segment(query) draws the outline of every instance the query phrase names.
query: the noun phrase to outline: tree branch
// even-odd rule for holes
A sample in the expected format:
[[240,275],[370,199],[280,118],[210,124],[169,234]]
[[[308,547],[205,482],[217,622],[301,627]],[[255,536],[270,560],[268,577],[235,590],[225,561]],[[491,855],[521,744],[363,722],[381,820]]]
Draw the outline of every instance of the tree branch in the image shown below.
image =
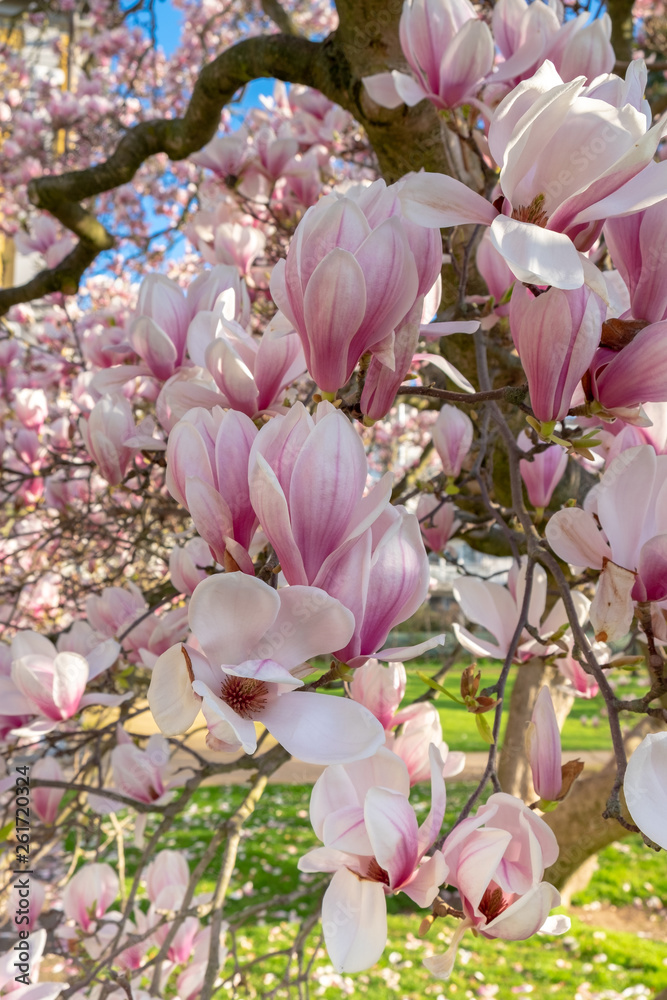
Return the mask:
[[257,78],[275,78],[325,89],[325,69],[318,59],[323,45],[294,35],[274,34],[246,39],[227,49],[201,70],[184,117],[143,122],[127,131],[109,158],[90,168],[35,179],[28,185],[28,196],[35,207],[48,211],[80,238],[79,244],[57,267],[41,272],[23,286],[0,290],[0,315],[5,314],[12,305],[57,292],[75,294],[82,275],[99,253],[115,246],[115,239],[81,202],[130,182],[141,165],[153,155],[165,152],[172,162],[185,159],[208,143],[216,133],[222,109],[242,86]]

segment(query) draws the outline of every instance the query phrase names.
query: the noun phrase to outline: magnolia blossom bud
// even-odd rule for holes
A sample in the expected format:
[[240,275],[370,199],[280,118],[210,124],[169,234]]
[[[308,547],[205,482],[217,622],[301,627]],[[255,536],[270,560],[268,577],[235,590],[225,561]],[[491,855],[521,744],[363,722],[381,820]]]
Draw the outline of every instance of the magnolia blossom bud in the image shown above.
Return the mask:
[[445,474],[449,477],[456,478],[460,473],[463,462],[471,448],[473,437],[473,424],[469,417],[460,409],[453,405],[446,404],[441,409],[433,428],[433,439],[435,447],[441,460]]
[[[565,473],[568,458],[566,449],[557,444],[549,446],[544,450],[533,455],[532,460],[521,459],[519,464],[521,476],[525,484],[530,502],[536,509],[541,510],[548,507],[555,489]],[[521,432],[517,441],[520,448],[526,452],[533,446],[526,432]]]
[[116,486],[121,483],[132,462],[133,456],[133,449],[125,445],[125,441],[133,435],[135,428],[131,405],[126,398],[118,396],[105,396],[96,403],[87,419],[80,418],[79,427],[87,450],[98,466],[101,474],[111,486]]
[[605,311],[603,301],[586,286],[568,291],[553,287],[536,296],[522,285],[517,284],[512,294],[510,305],[510,325],[513,340],[528,380],[532,408],[538,421],[549,422],[563,419],[567,414],[575,389],[591,362],[599,343]]
[[449,540],[459,527],[460,522],[456,519],[457,509],[453,504],[439,499],[434,494],[422,494],[419,499],[417,509],[417,517],[419,521],[422,534],[428,546],[435,552],[443,552]]

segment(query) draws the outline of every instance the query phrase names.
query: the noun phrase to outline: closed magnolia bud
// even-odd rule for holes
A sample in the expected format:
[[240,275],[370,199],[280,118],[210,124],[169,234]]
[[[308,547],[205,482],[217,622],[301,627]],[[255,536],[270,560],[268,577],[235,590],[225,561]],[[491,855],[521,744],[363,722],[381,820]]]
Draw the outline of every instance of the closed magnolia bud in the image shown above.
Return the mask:
[[470,450],[473,438],[473,425],[471,420],[463,411],[452,405],[446,404],[441,409],[433,429],[433,441],[442,463],[444,472],[448,477],[455,478],[459,475],[464,460]]

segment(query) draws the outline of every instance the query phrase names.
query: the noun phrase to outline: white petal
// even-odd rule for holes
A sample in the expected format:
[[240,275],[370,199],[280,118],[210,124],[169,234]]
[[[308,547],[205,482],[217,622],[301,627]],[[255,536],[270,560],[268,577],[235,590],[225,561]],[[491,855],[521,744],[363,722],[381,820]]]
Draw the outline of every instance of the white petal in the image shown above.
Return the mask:
[[225,663],[232,665],[240,663],[247,659],[274,621],[280,608],[280,599],[274,589],[256,578],[240,573],[214,575],[198,584],[191,598],[188,623],[212,665]]
[[369,757],[385,742],[384,729],[372,713],[362,706],[350,700],[310,691],[306,692],[290,692],[283,694],[257,716],[282,746],[295,756],[308,763],[323,764],[344,763]]
[[185,656],[186,648],[181,644],[176,644],[159,656],[153,668],[147,697],[151,712],[161,732],[169,736],[184,734],[194,721],[199,711],[201,700],[194,694]]
[[504,258],[513,274],[523,282],[545,284],[564,289],[580,288],[584,283],[584,270],[578,252],[568,236],[542,228],[534,224],[521,222],[505,216],[498,216],[491,225],[490,234],[491,243]]
[[626,803],[633,820],[644,834],[667,851],[667,732],[651,733],[644,738],[630,758],[624,780],[624,791]]
[[387,932],[386,902],[382,884],[361,879],[346,868],[341,868],[334,876],[323,898],[322,911],[322,925],[328,954],[337,972],[355,973],[369,968],[379,960],[386,944]]

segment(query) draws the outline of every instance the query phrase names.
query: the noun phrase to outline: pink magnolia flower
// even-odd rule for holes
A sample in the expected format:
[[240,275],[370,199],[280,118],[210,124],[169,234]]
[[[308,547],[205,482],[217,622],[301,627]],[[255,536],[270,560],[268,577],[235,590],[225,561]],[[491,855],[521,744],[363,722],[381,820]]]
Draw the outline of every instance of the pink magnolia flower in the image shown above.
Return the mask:
[[306,363],[300,338],[284,318],[279,315],[266,328],[259,342],[237,324],[221,323],[214,337],[205,349],[204,363],[225,400],[224,404],[253,418],[266,411],[274,408],[283,401],[286,389],[306,371]]
[[[519,463],[521,477],[526,487],[530,504],[539,511],[548,507],[556,487],[562,478],[567,467],[568,458],[566,449],[559,445],[550,445],[545,449],[533,455],[531,460],[521,459]],[[522,430],[516,442],[523,451],[528,451],[534,446],[526,432]]]
[[159,852],[146,868],[144,875],[148,897],[151,902],[155,903],[161,892],[170,885],[180,886],[184,889],[189,884],[190,874],[187,861],[182,853],[174,850],[166,849]]
[[407,217],[426,226],[439,228],[468,223],[490,226],[491,241],[520,281],[576,290],[586,281],[602,291],[600,273],[582,253],[592,247],[606,219],[641,210],[664,198],[666,165],[653,162],[654,153],[667,125],[667,120],[649,129],[646,113],[627,102],[627,91],[641,69],[634,63],[629,67],[622,107],[612,102],[619,94],[609,88],[585,93],[583,76],[566,84],[547,60],[530,79],[519,84],[496,108],[488,132],[490,152],[501,168],[499,180],[502,197],[494,205],[456,179],[445,175],[421,173],[409,177],[399,194]]
[[443,854],[449,873],[446,879],[459,890],[465,917],[457,929],[447,953],[425,959],[424,964],[436,976],[445,979],[451,974],[460,940],[467,929],[472,927],[484,937],[508,940],[523,940],[535,934],[544,924],[551,909],[560,903],[560,895],[552,885],[541,881],[545,869],[557,861],[559,851],[556,838],[546,823],[518,799],[505,793],[494,793],[477,813],[458,824],[445,840]]
[[[564,81],[569,81],[580,75],[585,76],[589,82],[612,71],[615,61],[614,51],[610,43],[611,21],[607,13],[589,22],[588,11],[562,24],[554,8],[547,3],[537,2],[529,4],[524,0],[500,0],[494,7],[492,22],[494,38],[504,59],[489,80],[491,92],[496,93],[503,84],[512,86],[533,75],[546,58],[552,62]],[[484,100],[490,99],[488,89]]]
[[[205,978],[211,943],[211,926],[207,925],[197,932],[193,941],[190,963],[177,978],[176,986],[180,1000],[197,1000]],[[227,927],[224,925],[219,942],[217,958],[219,970],[221,969],[227,956],[228,950],[225,945],[225,939]]]
[[543,685],[536,700],[526,735],[526,744],[535,792],[546,802],[555,801],[559,798],[562,785],[561,762],[561,744],[560,733],[551,695],[548,685]]
[[71,718],[82,708],[94,704],[117,706],[129,696],[99,693],[83,694],[91,673],[88,661],[77,653],[59,652],[48,639],[31,631],[17,633],[12,642],[12,657],[11,679],[20,693],[27,699],[31,711],[37,718],[27,725],[16,731],[18,735],[38,736],[51,731],[62,721]]
[[103,863],[84,864],[68,882],[63,892],[63,908],[66,917],[73,920],[85,932],[91,931],[96,921],[104,917],[119,893],[119,878],[109,864]]
[[393,108],[404,102],[413,107],[426,97],[439,109],[454,108],[475,96],[493,65],[494,51],[493,40],[488,26],[481,20],[469,0],[405,0],[399,27],[401,47],[415,77],[395,70],[364,78],[363,82],[371,98],[381,106]]
[[153,375],[161,381],[167,380],[183,362],[188,324],[190,317],[184,294],[180,286],[163,275],[154,272],[143,279],[139,292],[136,312],[129,325],[129,340],[133,348],[146,364]]
[[630,294],[630,312],[633,318],[655,323],[667,318],[667,290],[663,277],[665,262],[665,249],[667,245],[667,199],[663,199],[645,210],[626,217],[609,219],[604,228],[604,237],[614,265],[620,273]]
[[[168,741],[160,734],[152,734],[143,749],[135,744],[130,736],[122,727],[117,726],[117,744],[110,753],[111,781],[107,788],[146,805],[154,805],[157,812],[170,801],[173,781],[168,781],[166,774],[169,766],[170,754]],[[106,796],[103,788],[100,794],[88,796],[90,806],[95,812],[104,814],[113,813],[126,806],[116,800]],[[140,849],[144,843],[144,832],[148,816],[148,812],[140,812],[135,822],[134,843]]]
[[323,898],[322,919],[325,941],[330,958],[337,972],[357,972],[369,968],[381,957],[387,938],[386,896],[401,891],[423,908],[430,905],[447,877],[447,869],[439,850],[424,861],[427,851],[438,836],[444,815],[446,799],[441,760],[436,747],[431,747],[431,810],[420,827],[409,800],[409,780],[405,763],[383,747],[372,758],[349,765],[328,767],[313,788],[310,807],[311,823],[323,845],[300,858],[298,869],[309,872],[336,872]]
[[456,507],[451,503],[442,500],[433,494],[422,494],[419,499],[416,514],[419,521],[422,534],[427,544],[432,551],[442,553],[451,537],[456,533],[461,522],[456,518],[458,512]]
[[600,482],[586,497],[583,508],[568,508],[553,515],[546,528],[547,541],[557,556],[575,565],[602,570],[589,614],[597,639],[604,642],[621,638],[629,631],[636,601],[664,601],[667,593],[667,456],[658,456],[650,445],[641,445],[622,452],[607,468]]
[[248,486],[248,461],[258,431],[249,416],[233,410],[225,411],[216,406],[209,412],[200,407],[190,410],[170,433],[167,449],[167,467],[166,484],[172,496],[190,512],[197,531],[209,545],[216,560],[222,564],[227,552],[245,573],[255,573],[247,551],[258,523],[250,498]]
[[408,769],[411,785],[429,778],[430,770],[429,748],[432,743],[437,748],[443,762],[443,777],[447,778],[460,772],[464,767],[465,755],[461,753],[450,753],[447,744],[443,742],[441,725],[438,713],[432,705],[421,703],[410,705],[399,711],[399,705],[405,693],[407,679],[404,664],[397,661],[384,665],[372,657],[363,665],[357,668],[348,689],[350,696],[356,701],[366,706],[384,726],[387,747],[404,761]]
[[275,266],[271,280],[271,292],[279,308],[292,323],[302,340],[308,370],[320,388],[327,393],[334,393],[348,381],[359,358],[369,350],[394,368],[394,329],[413,306],[418,294],[419,279],[415,259],[400,212],[396,194],[380,180],[365,188],[349,189],[345,195],[331,194],[322,198],[306,212],[296,230],[286,259]]
[[[53,824],[57,815],[58,809],[65,792],[65,788],[41,787],[34,786],[31,790],[31,800],[37,814],[42,821],[49,825]],[[31,778],[37,780],[41,779],[53,781],[65,781],[65,775],[57,759],[51,756],[45,756],[35,762],[31,769]]]
[[[568,687],[576,696],[588,699],[595,697],[599,690],[599,686],[593,676],[585,671],[579,662],[575,659],[571,650],[565,655],[559,655],[554,662],[560,673],[569,683]],[[608,662],[611,654],[609,649],[604,643],[593,643],[592,648],[598,663]]]
[[210,574],[206,571],[215,567],[215,561],[211,555],[209,546],[203,538],[197,536],[186,542],[183,546],[175,545],[169,557],[169,572],[172,583],[178,591],[189,596],[193,593],[197,585]]
[[432,431],[434,445],[442,463],[444,472],[447,477],[453,479],[457,478],[460,473],[463,462],[470,450],[472,444],[474,428],[471,420],[462,410],[453,405],[445,404],[440,410]]
[[354,675],[349,687],[349,693],[351,698],[369,709],[386,729],[391,728],[399,705],[405,694],[407,679],[404,665],[400,662],[388,663],[385,667],[376,659],[372,658],[354,671]]
[[411,785],[427,780],[429,775],[429,762],[428,751],[431,744],[437,748],[443,763],[443,778],[449,778],[461,773],[464,768],[466,758],[464,753],[449,750],[449,746],[443,739],[443,732],[438,710],[432,705],[424,702],[406,706],[395,715],[393,722],[393,731],[386,735],[386,746],[404,761],[408,769]]
[[79,419],[79,427],[86,449],[98,466],[101,474],[111,486],[117,486],[122,482],[133,461],[134,450],[125,443],[135,432],[135,424],[131,406],[128,400],[120,396],[105,396],[95,404],[87,419],[83,418]]
[[296,403],[285,416],[275,417],[261,429],[252,446],[248,464],[250,501],[279,559],[287,583],[321,585],[318,581],[326,576],[330,566],[359,539],[387,506],[391,489],[391,474],[387,473],[364,497],[368,468],[364,447],[358,434],[348,419],[330,404],[320,403],[313,419],[301,403]]
[[569,291],[553,288],[537,296],[518,283],[513,290],[510,306],[510,324],[512,337],[528,381],[532,408],[538,420],[546,422],[563,419],[567,414],[576,388],[594,357],[599,342],[606,309],[601,299],[586,286]]
[[44,389],[25,387],[15,391],[13,398],[13,406],[17,418],[26,428],[40,430],[48,416],[49,407],[47,398]]
[[146,602],[139,588],[129,580],[124,587],[108,587],[103,589],[101,595],[91,595],[86,600],[86,612],[87,618],[92,628],[102,636],[111,637],[122,631],[124,627],[148,609]]
[[119,644],[111,638],[105,638],[95,633],[88,623],[83,621],[75,621],[67,633],[61,633],[56,641],[56,647],[59,653],[64,652],[72,652],[80,654],[87,659],[90,670],[89,679],[96,677],[102,672],[112,666],[118,657],[120,650]]
[[161,656],[154,666],[148,694],[149,705],[159,727],[167,736],[186,732],[201,708],[217,749],[255,751],[257,743],[254,721],[261,722],[289,752],[308,762],[348,761],[371,755],[383,741],[383,729],[368,710],[348,700],[298,689],[304,685],[298,674],[305,661],[314,655],[325,655],[346,642],[353,630],[352,614],[337,601],[317,588],[294,586],[277,591],[255,578],[241,574],[223,574],[201,582],[190,600],[189,623],[204,655],[178,644]]
[[[453,626],[454,633],[461,645],[475,656],[504,660],[509,651],[513,635],[519,620],[525,589],[526,564],[523,560],[520,566],[515,563],[511,569],[506,587],[474,577],[460,577],[454,585],[453,593],[465,616],[471,621],[479,624],[495,638],[495,643],[480,638],[456,622]],[[539,630],[541,636],[548,637],[568,621],[563,602],[560,598],[543,621],[547,592],[547,579],[545,570],[535,565],[528,614],[528,623]],[[558,646],[541,644],[524,632],[516,655],[519,660],[556,654]],[[589,603],[583,594],[573,590],[572,596],[581,625],[585,622],[588,615]]]
[[188,341],[192,323],[203,313],[213,312],[221,301],[224,305],[224,315],[246,326],[250,318],[250,302],[246,282],[239,274],[238,269],[231,265],[218,265],[201,273],[188,285],[186,301],[189,313],[190,325],[188,329]]
[[595,352],[590,366],[591,376],[591,388],[593,396],[605,409],[612,412],[618,410],[621,416],[625,415],[624,411],[640,406],[644,402],[667,402],[667,362],[666,358],[667,336],[667,320],[646,326],[621,351],[614,351],[602,346]]
[[[346,645],[335,651],[338,658],[355,668],[378,652],[392,629],[412,615],[427,597],[430,577],[430,570],[417,518],[401,506],[388,506],[369,528],[349,547],[342,547],[317,579],[319,585],[353,612],[355,620],[354,634]],[[419,655],[444,641],[442,634],[413,647],[384,648],[379,655],[384,660],[401,660]]]
[[647,734],[630,758],[625,775],[623,788],[627,807],[634,821],[643,833],[662,848],[667,850],[667,783],[665,777],[667,773],[667,732]]

